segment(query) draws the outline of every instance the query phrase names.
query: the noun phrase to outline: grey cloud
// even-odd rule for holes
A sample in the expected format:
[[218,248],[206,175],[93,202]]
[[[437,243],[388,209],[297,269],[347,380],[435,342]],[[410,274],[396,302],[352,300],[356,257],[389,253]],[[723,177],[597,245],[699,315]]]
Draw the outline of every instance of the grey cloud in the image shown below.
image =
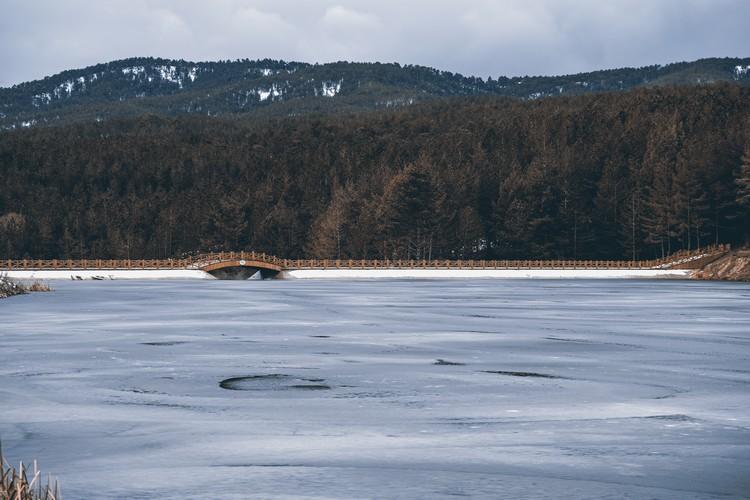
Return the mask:
[[715,56],[747,56],[750,45],[750,2],[743,0],[481,0],[466,2],[439,0],[382,0],[375,2],[356,0],[211,0],[0,0],[0,86],[6,86],[73,68],[131,56],[150,56],[204,60],[268,57],[313,62],[344,60],[400,62],[426,65],[457,72],[481,76],[569,73],[610,67],[635,66]]

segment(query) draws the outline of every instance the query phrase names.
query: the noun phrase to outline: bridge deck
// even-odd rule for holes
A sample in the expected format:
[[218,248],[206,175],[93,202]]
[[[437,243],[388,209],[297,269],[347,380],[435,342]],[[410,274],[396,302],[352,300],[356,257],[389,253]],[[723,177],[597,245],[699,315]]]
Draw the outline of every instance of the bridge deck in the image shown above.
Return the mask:
[[233,266],[250,267],[275,271],[284,271],[310,269],[495,269],[499,270],[528,269],[697,269],[729,251],[729,245],[720,245],[689,252],[679,252],[662,259],[632,261],[592,260],[389,260],[349,259],[345,260],[323,259],[284,259],[262,253],[250,252],[226,252],[205,254],[179,259],[50,259],[44,260],[34,259],[0,260],[0,270],[43,270],[66,269],[137,270],[186,269],[210,271]]

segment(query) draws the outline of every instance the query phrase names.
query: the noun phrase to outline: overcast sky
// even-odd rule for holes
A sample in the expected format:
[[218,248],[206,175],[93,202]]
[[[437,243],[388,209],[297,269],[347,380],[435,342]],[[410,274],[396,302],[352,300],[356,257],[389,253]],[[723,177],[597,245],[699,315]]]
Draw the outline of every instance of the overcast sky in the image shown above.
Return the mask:
[[623,66],[638,66],[714,56],[750,57],[750,0],[296,0],[0,0],[0,87],[40,78],[60,71],[133,56],[149,56],[201,60],[270,58],[314,62],[345,60],[394,62],[420,64],[470,75],[485,77],[560,74]]

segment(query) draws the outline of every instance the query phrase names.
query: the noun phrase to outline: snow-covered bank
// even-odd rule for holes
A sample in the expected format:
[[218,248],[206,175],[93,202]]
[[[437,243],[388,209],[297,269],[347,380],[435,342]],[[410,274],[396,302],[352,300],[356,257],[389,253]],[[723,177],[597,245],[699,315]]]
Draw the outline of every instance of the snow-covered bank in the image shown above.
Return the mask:
[[[305,270],[283,271],[278,277],[284,279],[398,279],[404,278],[427,279],[503,278],[510,279],[612,279],[635,278],[689,278],[691,270],[652,269],[471,269],[309,269]],[[200,270],[175,269],[153,270],[93,270],[32,270],[7,272],[8,277],[18,279],[72,280],[81,279],[216,279],[210,274]]]
[[595,278],[602,279],[625,278],[686,278],[690,276],[690,270],[642,269],[507,269],[503,270],[493,269],[310,269],[288,271],[282,272],[282,278],[306,279],[320,279],[405,278],[516,278],[525,279],[529,278],[546,279],[588,279]]
[[145,270],[123,269],[114,270],[98,269],[84,270],[72,269],[61,270],[28,270],[6,271],[7,276],[16,279],[36,279],[53,280],[57,279],[70,280],[82,279],[86,280],[93,279],[102,279],[106,280],[113,279],[215,279],[212,275],[200,270],[176,269],[165,269],[159,270],[155,269]]
[[12,281],[7,279],[2,275],[0,275],[0,299],[22,294],[25,293],[25,289],[18,284]]

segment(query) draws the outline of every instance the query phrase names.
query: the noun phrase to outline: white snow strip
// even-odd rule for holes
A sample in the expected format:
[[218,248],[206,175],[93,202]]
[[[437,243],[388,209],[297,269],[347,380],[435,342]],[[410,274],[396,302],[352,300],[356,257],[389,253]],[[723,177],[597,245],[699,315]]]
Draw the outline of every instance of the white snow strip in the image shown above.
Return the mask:
[[[512,279],[613,279],[636,278],[688,278],[691,270],[651,269],[549,269],[531,270],[521,269],[517,270],[509,269],[502,270],[482,269],[308,269],[310,270],[283,271],[279,277],[293,279],[387,279],[399,278],[432,279],[499,278]],[[157,270],[93,270],[28,270],[7,272],[8,277],[19,279],[93,279],[94,277],[106,279],[214,279],[212,275],[200,270],[171,269]]]
[[97,278],[101,278],[106,280],[113,279],[215,279],[212,275],[200,270],[172,269],[155,270],[126,270],[122,269],[114,270],[101,269],[97,270],[85,270],[67,269],[65,270],[34,270],[12,271],[3,272],[10,278],[21,279],[34,279],[53,280],[57,279],[68,280],[80,278],[86,280]]
[[521,269],[517,270],[511,269],[500,270],[486,269],[310,269],[288,271],[282,272],[284,278],[312,279],[409,278],[519,278],[526,279],[530,278],[553,279],[604,279],[627,278],[659,278],[663,277],[678,278],[685,278],[690,276],[690,270],[638,269],[545,269],[533,270]]

